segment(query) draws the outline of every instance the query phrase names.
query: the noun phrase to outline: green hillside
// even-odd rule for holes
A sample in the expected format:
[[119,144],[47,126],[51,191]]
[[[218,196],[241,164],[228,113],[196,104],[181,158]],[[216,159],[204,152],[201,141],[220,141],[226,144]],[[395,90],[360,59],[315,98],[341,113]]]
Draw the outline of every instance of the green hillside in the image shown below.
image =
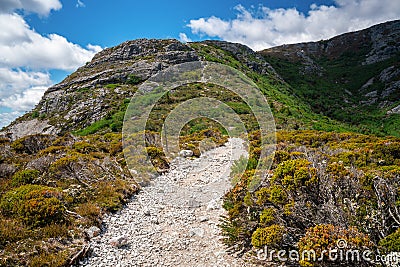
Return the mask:
[[[400,114],[390,111],[400,104],[400,92],[399,88],[400,74],[398,70],[400,62],[400,52],[398,48],[399,38],[399,21],[389,23],[359,32],[346,34],[327,40],[322,40],[318,42],[282,46],[269,49],[260,52],[290,86],[294,93],[310,106],[314,112],[345,123],[356,128],[362,133],[380,135],[389,135],[400,136]],[[387,34],[388,38],[381,40],[375,40],[377,33]],[[384,55],[381,51],[391,51]]]
[[[121,209],[141,187],[137,182],[142,170],[130,170],[124,151],[136,149],[130,142],[136,138],[145,138],[147,154],[159,174],[168,171],[169,163],[160,143],[162,126],[167,115],[180,104],[195,97],[209,97],[224,102],[237,113],[249,132],[250,152],[248,165],[242,159],[236,162],[231,174],[232,180],[237,182],[224,198],[224,207],[227,212],[220,225],[226,247],[238,256],[246,255],[252,257],[264,246],[288,250],[330,249],[341,237],[355,249],[368,249],[375,253],[387,253],[400,250],[399,228],[400,134],[400,76],[399,65],[400,21],[395,21],[373,27],[364,31],[342,35],[326,41],[283,46],[256,52],[243,45],[219,41],[208,41],[183,44],[175,40],[134,40],[104,50],[60,83],[48,89],[35,108],[2,130],[0,138],[0,266],[66,266],[75,264],[90,239],[87,230],[92,226],[100,226],[104,215]],[[124,148],[122,138],[124,117],[131,98],[142,84],[155,74],[177,64],[197,61],[212,61],[230,66],[246,74],[260,89],[267,99],[273,113],[277,130],[276,153],[261,159],[261,134],[253,113],[240,96],[215,84],[195,83],[185,84],[162,96],[154,107],[143,131],[128,137]],[[191,149],[195,158],[201,154],[200,143],[208,137],[219,147],[227,141],[226,130],[217,122],[204,117],[186,123],[179,135],[179,149]],[[267,177],[260,177],[256,170],[257,162],[273,162]],[[324,261],[314,265],[307,261],[299,260],[291,263],[295,266],[337,266],[335,262]],[[261,185],[253,191],[252,184],[261,180]],[[365,262],[357,262],[358,266],[370,266]],[[140,163],[144,158],[134,158]]]

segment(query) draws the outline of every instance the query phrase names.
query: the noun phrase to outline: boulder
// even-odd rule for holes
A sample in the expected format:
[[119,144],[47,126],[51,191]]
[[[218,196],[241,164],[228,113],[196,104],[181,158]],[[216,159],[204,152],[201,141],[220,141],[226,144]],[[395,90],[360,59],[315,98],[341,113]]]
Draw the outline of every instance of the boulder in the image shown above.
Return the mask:
[[179,152],[179,156],[182,157],[189,157],[193,156],[193,151],[189,150],[182,150]]

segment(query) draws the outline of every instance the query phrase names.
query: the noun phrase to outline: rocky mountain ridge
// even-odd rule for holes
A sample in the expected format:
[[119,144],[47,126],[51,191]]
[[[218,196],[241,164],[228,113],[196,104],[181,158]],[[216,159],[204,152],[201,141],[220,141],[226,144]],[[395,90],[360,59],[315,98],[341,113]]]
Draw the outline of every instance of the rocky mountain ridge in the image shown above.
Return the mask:
[[[94,56],[92,61],[81,67],[62,81],[48,89],[34,110],[13,122],[5,131],[10,138],[16,139],[26,135],[39,133],[52,134],[60,134],[86,127],[114,112],[115,107],[119,105],[125,99],[132,97],[139,84],[158,72],[173,65],[193,61],[204,60],[196,50],[192,48],[192,44],[184,44],[176,40],[139,39],[132,41],[128,41],[114,47],[105,49]],[[272,67],[259,55],[246,46],[222,41],[205,41],[193,44],[203,46],[211,46],[218,47],[231,53],[250,69],[258,73],[272,75],[278,77]]]
[[[191,265],[207,248],[210,258],[227,263],[243,260],[215,252],[223,247],[215,241],[220,236],[227,249],[239,256],[244,252],[253,253],[267,245],[272,248],[289,248],[302,250],[327,248],[327,237],[334,245],[339,237],[349,237],[345,241],[354,248],[371,247],[385,252],[400,251],[399,231],[400,139],[386,135],[400,135],[400,115],[396,114],[400,96],[396,83],[399,79],[399,60],[397,52],[398,20],[318,43],[285,46],[285,51],[274,48],[269,51],[255,52],[243,45],[217,41],[208,41],[183,44],[175,40],[134,40],[102,51],[90,62],[47,91],[39,105],[0,132],[0,266],[66,266],[80,263],[79,258],[92,252],[92,260],[80,262],[95,266],[114,264],[118,261],[158,263],[162,260],[172,265],[179,260]],[[176,162],[168,161],[160,142],[160,129],[167,115],[179,104],[196,97],[211,97],[226,103],[236,112],[249,131],[249,161],[242,158],[234,162],[229,177],[236,183],[223,197],[224,216],[218,229],[214,223],[223,210],[215,209],[212,217],[204,221],[204,206],[200,208],[197,221],[190,210],[177,211],[164,207],[163,212],[172,212],[172,219],[160,218],[159,206],[151,206],[149,211],[139,209],[135,198],[149,204],[151,200],[166,200],[167,204],[185,200],[175,185],[187,187],[186,197],[196,195],[193,205],[213,191],[194,185],[208,185],[218,172],[232,163],[224,157],[213,161],[216,165],[207,169],[202,152],[215,146],[223,150],[228,138],[217,124],[204,120],[195,120],[186,124],[180,133],[179,142],[180,156],[195,158]],[[213,61],[233,67],[251,78],[268,100],[275,119],[277,143],[274,157],[261,158],[262,136],[248,106],[235,94],[220,86],[197,83],[185,85],[162,97],[147,121],[144,148],[138,149],[134,140],[144,137],[141,131],[122,140],[122,127],[127,106],[137,89],[148,77],[172,65],[196,60]],[[143,228],[166,227],[175,223],[180,214],[189,215],[182,221],[188,227],[178,239],[159,237]],[[144,158],[150,159],[160,176],[152,175],[145,181],[156,186],[138,193],[142,186],[136,182],[145,176],[147,169],[143,167]],[[150,252],[169,248],[170,243],[179,245],[164,258],[130,254],[129,247]],[[257,164],[272,159],[269,175],[254,192],[251,186],[254,181],[259,181]],[[181,248],[193,249],[195,257],[177,257]],[[387,43],[390,47],[380,48],[367,38],[374,32],[379,43]],[[367,61],[382,51],[390,56],[382,61]],[[143,229],[118,218],[121,214],[130,216],[129,220],[142,224]],[[147,151],[147,156],[125,155],[135,149]],[[188,169],[195,169],[206,176],[186,176]],[[212,233],[200,228],[212,221]],[[294,262],[292,266],[309,266],[309,262]],[[131,243],[121,234],[131,232]],[[139,164],[132,168],[126,163],[131,160]],[[211,233],[213,237],[204,244],[204,237]],[[324,261],[319,266],[338,266]],[[204,202],[217,207],[216,201]],[[111,229],[106,233],[103,222]],[[353,261],[342,266],[355,266]],[[132,208],[121,211],[127,205]]]
[[397,55],[400,51],[400,21],[397,20],[379,24],[363,30],[352,32],[342,34],[327,40],[322,40],[314,42],[309,42],[294,44],[287,44],[274,47],[261,51],[261,53],[281,53],[289,57],[302,57],[305,55],[317,58],[326,57],[332,59],[337,58],[347,53],[356,53],[365,52],[365,58],[362,64],[371,64],[383,61]]
[[[294,91],[313,107],[315,112],[320,112],[334,119],[349,122],[353,124],[377,123],[382,120],[386,134],[395,134],[399,129],[389,129],[389,124],[393,124],[393,114],[399,114],[400,102],[400,20],[396,20],[376,25],[364,30],[343,34],[330,39],[314,42],[284,45],[264,50],[260,52],[273,66],[282,77],[290,84]],[[354,113],[361,116],[354,120],[348,119]]]

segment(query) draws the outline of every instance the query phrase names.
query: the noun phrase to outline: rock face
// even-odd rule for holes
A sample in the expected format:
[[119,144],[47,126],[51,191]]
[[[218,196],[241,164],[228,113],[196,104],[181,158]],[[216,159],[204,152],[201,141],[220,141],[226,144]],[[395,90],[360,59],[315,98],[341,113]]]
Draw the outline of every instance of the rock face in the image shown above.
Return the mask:
[[324,56],[330,58],[337,58],[341,56],[345,53],[356,53],[361,51],[365,53],[365,58],[362,64],[371,64],[386,60],[387,59],[397,55],[400,51],[400,20],[388,22],[373,26],[367,29],[350,33],[346,33],[332,38],[328,40],[323,40],[316,42],[311,42],[278,46],[264,50],[263,53],[284,53],[288,56],[301,57],[298,52],[317,58]]
[[258,53],[246,46],[238,43],[232,43],[223,41],[209,40],[202,42],[203,44],[212,45],[219,47],[224,50],[229,52],[233,55],[240,61],[245,63],[249,68],[258,73],[265,74],[271,74],[277,75],[277,74],[270,64]]
[[[307,89],[313,96],[307,95],[312,106],[316,102],[314,98],[319,97],[321,104],[334,98],[338,101],[325,108],[327,115],[334,113],[345,113],[345,109],[349,109],[349,114],[362,110],[374,108],[378,110],[383,109],[389,113],[396,113],[394,107],[399,105],[400,89],[400,20],[375,25],[365,30],[342,34],[331,39],[314,42],[284,45],[268,49],[259,52],[268,59],[291,61],[291,69],[278,69],[279,62],[273,65],[277,70],[289,83],[294,82],[293,87],[300,88],[299,84],[305,84],[308,80]],[[292,72],[294,68],[298,68],[298,77],[284,75]],[[320,103],[315,107],[319,113],[323,109]],[[331,111],[334,105],[338,106],[337,111]]]
[[[155,179],[151,186],[145,187],[121,212],[105,217],[105,232],[101,235],[92,239],[91,244],[93,251],[91,256],[81,262],[81,266],[206,266],[253,266],[252,264],[228,254],[219,238],[219,220],[224,211],[221,207],[221,197],[230,185],[228,178],[229,170],[233,160],[246,153],[240,139],[231,139],[226,145],[204,153],[200,158],[193,160],[180,158],[172,164],[171,171]],[[213,209],[207,209],[211,202]],[[125,248],[122,244],[128,244]],[[197,205],[192,205],[195,201]]]
[[[20,118],[2,131],[14,140],[25,135],[41,133],[62,134],[66,132],[84,128],[112,114],[124,100],[132,97],[139,84],[158,72],[172,65],[193,61],[204,60],[192,44],[184,44],[176,40],[157,40],[140,39],[132,41],[128,41],[114,47],[105,49],[94,56],[92,61],[81,67],[58,84],[48,89],[34,110]],[[276,75],[269,63],[261,56],[244,45],[218,41],[205,41],[197,44],[217,47],[245,64],[254,71],[265,74]]]

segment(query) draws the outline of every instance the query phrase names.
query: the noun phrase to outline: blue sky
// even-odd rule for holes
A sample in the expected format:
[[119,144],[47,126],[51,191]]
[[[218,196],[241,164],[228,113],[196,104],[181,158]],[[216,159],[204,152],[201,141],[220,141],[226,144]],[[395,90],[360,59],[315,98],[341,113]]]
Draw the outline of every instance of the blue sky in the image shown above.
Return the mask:
[[392,0],[263,0],[205,0],[201,1],[163,0],[149,0],[145,1],[125,0],[108,1],[100,0],[0,0],[0,126],[6,125],[18,116],[33,108],[48,87],[62,80],[67,75],[86,62],[97,52],[104,48],[113,46],[127,40],[141,38],[175,38],[184,41],[195,41],[207,39],[218,39],[242,43],[258,50],[281,44],[325,39],[344,32],[361,29],[377,23],[400,18],[400,5]]
[[204,39],[190,34],[190,30],[186,25],[192,19],[215,16],[227,19],[235,19],[237,12],[234,8],[239,5],[249,8],[263,5],[273,8],[291,8],[295,7],[303,12],[307,12],[311,4],[315,3],[332,5],[334,1],[312,1],[308,0],[264,1],[245,0],[227,1],[206,0],[202,1],[167,1],[163,0],[137,1],[81,0],[85,7],[76,8],[76,1],[62,1],[63,5],[62,9],[45,18],[41,18],[34,14],[27,17],[29,24],[42,34],[56,33],[67,37],[70,41],[84,46],[90,43],[110,47],[127,40],[141,38],[179,38],[179,33],[185,32],[195,40]]

